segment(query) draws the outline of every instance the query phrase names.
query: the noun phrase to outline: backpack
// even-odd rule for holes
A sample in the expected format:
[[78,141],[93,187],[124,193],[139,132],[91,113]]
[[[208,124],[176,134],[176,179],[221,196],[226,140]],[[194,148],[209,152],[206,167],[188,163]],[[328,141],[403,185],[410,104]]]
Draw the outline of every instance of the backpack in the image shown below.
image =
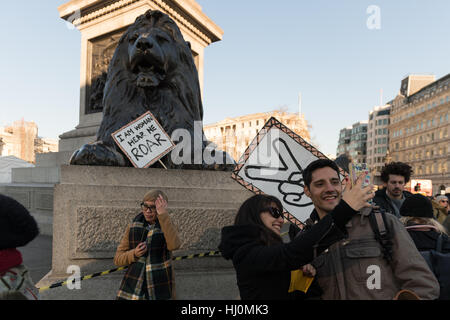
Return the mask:
[[392,249],[393,245],[392,240],[392,233],[387,223],[385,210],[377,206],[372,208],[372,210],[368,216],[371,227],[376,239],[380,244],[382,248],[384,258],[389,265],[392,260]]
[[440,234],[437,240],[436,248],[431,250],[419,251],[424,258],[437,279],[440,285],[440,293],[439,300],[450,300],[450,253],[444,253],[442,249],[443,243],[443,236],[444,235]]

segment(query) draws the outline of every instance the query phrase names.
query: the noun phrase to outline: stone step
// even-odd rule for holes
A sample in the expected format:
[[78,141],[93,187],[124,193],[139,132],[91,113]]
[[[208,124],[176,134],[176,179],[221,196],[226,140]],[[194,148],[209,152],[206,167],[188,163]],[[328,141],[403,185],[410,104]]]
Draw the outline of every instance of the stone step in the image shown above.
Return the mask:
[[60,152],[38,153],[36,155],[36,167],[57,167],[61,165],[68,165],[69,163],[70,158],[73,153],[72,151],[62,151]]
[[12,183],[35,184],[54,184],[59,182],[60,178],[60,167],[35,167],[33,168],[16,168],[12,169]]

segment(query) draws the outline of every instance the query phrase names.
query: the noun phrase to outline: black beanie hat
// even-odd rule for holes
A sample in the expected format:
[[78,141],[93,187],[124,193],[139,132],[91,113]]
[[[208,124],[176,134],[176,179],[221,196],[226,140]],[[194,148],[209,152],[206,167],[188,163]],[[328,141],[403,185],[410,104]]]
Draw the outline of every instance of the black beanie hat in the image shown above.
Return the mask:
[[14,199],[6,195],[0,194],[0,250],[25,246],[28,243],[34,239],[39,234],[39,230],[35,220],[24,206]]
[[400,214],[403,216],[418,217],[429,218],[433,218],[433,209],[431,201],[426,197],[420,194],[413,194],[413,195],[405,199],[400,209]]

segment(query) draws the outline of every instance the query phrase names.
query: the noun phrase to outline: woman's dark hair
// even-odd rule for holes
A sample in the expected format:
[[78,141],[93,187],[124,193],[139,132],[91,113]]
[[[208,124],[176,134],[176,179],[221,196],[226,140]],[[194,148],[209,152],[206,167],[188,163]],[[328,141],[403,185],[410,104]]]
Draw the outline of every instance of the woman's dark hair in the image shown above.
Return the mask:
[[267,195],[254,195],[248,199],[241,205],[235,218],[235,225],[255,225],[259,227],[261,231],[261,238],[262,242],[268,245],[282,243],[282,240],[280,236],[265,226],[260,217],[261,212],[270,207],[271,203],[275,203],[279,210],[283,212],[283,207],[279,199],[273,196]]

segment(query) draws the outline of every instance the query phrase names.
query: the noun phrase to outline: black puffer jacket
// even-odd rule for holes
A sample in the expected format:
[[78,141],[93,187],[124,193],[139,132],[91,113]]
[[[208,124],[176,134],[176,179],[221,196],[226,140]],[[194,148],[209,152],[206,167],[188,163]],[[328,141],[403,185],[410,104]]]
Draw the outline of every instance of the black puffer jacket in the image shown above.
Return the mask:
[[[373,202],[378,206],[383,209],[387,212],[397,216],[395,212],[396,212],[394,208],[393,209],[394,204],[393,204],[391,199],[387,196],[386,191],[386,189],[379,189],[381,190],[377,190],[373,199]],[[403,191],[403,194],[404,198],[408,198],[412,195],[411,193],[407,191]]]
[[36,237],[39,233],[38,227],[36,221],[25,207],[15,200],[7,196],[0,194],[0,250],[24,246]]
[[222,238],[219,247],[223,257],[227,259],[232,259],[236,272],[241,299],[245,300],[262,299],[268,300],[291,299],[295,296],[288,294],[290,279],[290,271],[297,269],[313,260],[313,247],[322,239],[333,233],[339,232],[341,236],[333,237],[339,240],[343,238],[345,233],[345,224],[357,213],[342,200],[334,211],[322,219],[309,230],[302,233],[289,243],[267,246],[260,239],[260,230],[258,226],[252,225],[229,226],[222,229]]
[[[431,250],[436,248],[437,240],[440,234],[436,231],[432,230],[428,231],[420,231],[411,229],[407,229],[408,232],[415,244],[418,250],[421,251]],[[443,234],[442,250],[446,253],[450,253],[450,240],[447,235]]]

